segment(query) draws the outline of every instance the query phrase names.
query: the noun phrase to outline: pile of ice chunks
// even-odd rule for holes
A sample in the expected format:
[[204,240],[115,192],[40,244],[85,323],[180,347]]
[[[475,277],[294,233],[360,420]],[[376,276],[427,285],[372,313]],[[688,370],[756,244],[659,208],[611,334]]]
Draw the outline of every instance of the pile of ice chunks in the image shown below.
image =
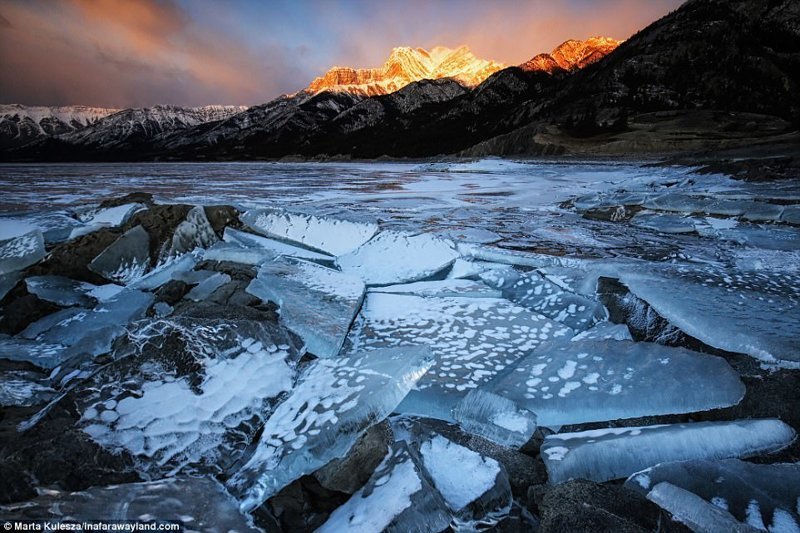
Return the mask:
[[[795,464],[759,465],[738,460],[778,452],[793,444],[796,430],[777,418],[730,415],[748,394],[741,368],[789,372],[800,362],[800,274],[795,270],[740,270],[706,261],[577,258],[503,249],[481,232],[408,233],[373,222],[266,209],[241,212],[238,226],[214,227],[207,207],[180,205],[178,222],[156,230],[146,222],[149,206],[135,203],[83,212],[54,228],[43,225],[0,243],[0,294],[7,314],[25,298],[42,306],[21,328],[0,334],[0,407],[25,410],[16,431],[34,434],[63,417],[97,449],[127,460],[135,480],[110,487],[88,481],[76,488],[56,476],[35,498],[6,496],[1,515],[15,518],[82,519],[104,508],[120,519],[178,520],[195,530],[287,527],[289,518],[277,499],[299,498],[298,508],[313,507],[300,487],[315,473],[367,452],[377,466],[303,522],[321,531],[485,530],[517,522],[528,501],[513,489],[508,466],[487,454],[480,441],[539,460],[549,486],[581,478],[599,483],[628,478],[627,485],[697,532],[742,527],[773,531],[798,526],[800,478]],[[623,194],[580,198],[571,205],[588,218],[670,234],[687,233],[757,246],[784,251],[795,250],[796,231],[784,228],[759,228],[755,222],[792,225],[793,206],[686,194]],[[58,254],[97,232],[108,243],[85,257],[74,279],[59,271]],[[393,433],[383,445],[362,444],[369,430],[394,413]],[[426,420],[448,424],[474,439],[457,442]],[[7,445],[9,461],[26,452]]]

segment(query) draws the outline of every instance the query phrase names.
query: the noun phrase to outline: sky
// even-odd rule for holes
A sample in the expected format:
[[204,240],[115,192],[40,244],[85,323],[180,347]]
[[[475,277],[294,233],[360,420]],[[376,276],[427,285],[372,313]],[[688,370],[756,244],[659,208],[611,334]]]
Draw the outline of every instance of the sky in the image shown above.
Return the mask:
[[193,106],[212,104],[254,105],[301,89],[332,66],[375,67],[382,65],[393,47],[469,46],[476,56],[515,66],[539,53],[549,51],[568,38],[584,39],[598,34],[623,40],[679,6],[684,0],[216,0],[0,0],[0,103],[19,103],[29,105],[85,105],[122,108],[167,104]]

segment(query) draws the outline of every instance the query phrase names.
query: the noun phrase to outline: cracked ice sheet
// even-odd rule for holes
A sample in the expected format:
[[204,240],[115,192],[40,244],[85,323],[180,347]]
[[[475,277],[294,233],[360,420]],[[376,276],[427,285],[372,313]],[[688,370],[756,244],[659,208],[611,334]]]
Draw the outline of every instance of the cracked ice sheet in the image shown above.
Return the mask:
[[235,464],[268,416],[277,397],[291,388],[295,374],[294,365],[300,354],[287,332],[277,327],[249,321],[223,322],[212,320],[178,318],[140,323],[128,336],[133,352],[102,368],[74,392],[81,417],[79,427],[101,445],[114,453],[127,450],[133,457],[138,471],[149,476],[171,475],[189,469],[206,473],[227,472],[231,464]]
[[13,272],[21,270],[40,261],[45,255],[44,239],[41,231],[37,229],[17,237],[4,241],[0,241],[0,276]]
[[337,258],[336,263],[343,271],[360,276],[367,285],[383,285],[403,283],[421,280],[431,277],[452,265],[459,255],[452,242],[426,233],[414,235],[393,231],[386,231],[381,233],[355,251]]
[[111,521],[172,521],[181,523],[185,531],[212,532],[257,532],[261,530],[253,525],[251,518],[240,513],[234,500],[217,481],[206,478],[179,477],[156,481],[115,485],[104,487],[92,487],[84,491],[70,492],[47,489],[41,489],[37,498],[18,504],[0,505],[0,511],[4,518],[15,520],[83,521],[101,518]]
[[480,275],[481,279],[491,286],[502,290],[503,296],[517,304],[528,308],[536,312],[562,323],[576,331],[586,330],[607,317],[607,313],[603,306],[598,302],[564,290],[554,283],[546,279],[536,272],[526,273],[520,273],[512,271],[491,271]]
[[624,271],[619,278],[635,295],[648,303],[658,314],[687,334],[713,347],[731,352],[747,354],[766,362],[779,364],[783,361],[800,362],[800,344],[796,341],[800,336],[800,275],[789,272],[733,272],[707,268],[674,267],[669,269]]
[[[736,459],[716,460],[703,460],[666,463],[635,473],[625,482],[625,486],[645,496],[659,483],[666,482],[697,495],[708,503],[726,510],[739,522],[748,523],[761,529],[778,530],[781,520],[800,530],[800,510],[797,505],[800,494],[800,465],[791,463],[781,464],[754,464]],[[690,512],[694,506],[686,508],[680,504],[668,510],[674,513],[679,511]]]
[[603,429],[553,435],[546,437],[541,448],[541,455],[547,469],[549,483],[556,484],[572,479],[582,478],[600,482],[627,477],[634,473],[660,463],[700,459],[720,459],[751,456],[774,452],[784,448],[793,442],[796,436],[794,429],[776,419],[764,419],[727,422],[706,422],[637,427]]
[[266,422],[259,443],[249,460],[227,483],[230,490],[240,498],[242,510],[252,510],[297,478],[315,471],[332,460],[344,456],[366,429],[382,420],[391,413],[419,379],[431,366],[431,355],[427,347],[416,346],[365,352],[342,358],[314,360],[304,369],[295,386]]
[[400,405],[398,412],[449,420],[453,420],[451,410],[469,391],[483,384],[545,341],[559,338],[570,339],[573,333],[571,329],[503,299],[491,298],[426,298],[408,295],[369,293],[348,339],[350,351],[396,346],[406,346],[423,343],[429,345],[435,357],[434,366]]
[[299,259],[283,257],[262,265],[257,276],[245,290],[265,301],[269,300],[279,305],[282,323],[304,340],[309,351],[319,357],[335,357],[339,352],[362,301],[365,289],[364,283],[358,278]]
[[271,209],[265,209],[245,212],[240,218],[243,223],[252,229],[268,237],[277,238],[296,242],[317,250],[336,256],[346,254],[354,250],[371,239],[378,230],[377,224],[351,221],[297,213],[292,213]]
[[26,286],[29,293],[36,295],[40,299],[51,302],[64,307],[74,306],[87,307],[93,306],[95,299],[90,296],[91,291],[97,289],[97,286],[87,283],[76,281],[62,276],[48,275],[43,276],[32,276],[25,279]]
[[326,522],[318,529],[317,533],[372,532],[441,531],[447,529],[451,519],[451,514],[443,498],[430,482],[419,455],[403,441],[392,444],[391,452],[376,469],[364,487],[360,489],[346,502],[332,513]]
[[743,397],[745,389],[737,374],[724,359],[683,349],[642,342],[584,340],[566,343],[553,343],[541,347],[485,386],[484,390],[507,398],[535,413],[540,426],[555,426],[659,415],[696,412],[735,405]]

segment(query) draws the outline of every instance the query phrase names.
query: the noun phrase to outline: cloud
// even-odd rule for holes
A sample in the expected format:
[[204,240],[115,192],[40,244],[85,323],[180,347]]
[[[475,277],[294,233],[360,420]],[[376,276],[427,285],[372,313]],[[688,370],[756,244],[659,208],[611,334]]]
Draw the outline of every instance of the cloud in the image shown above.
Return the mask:
[[599,34],[623,39],[680,4],[679,0],[497,0],[490,2],[475,0],[341,0],[271,1],[229,0],[224,3],[197,0],[5,0],[0,25],[0,102],[46,105],[83,104],[114,107],[147,106],[156,104],[201,105],[212,103],[258,104],[284,93],[297,91],[334,64],[365,67],[382,65],[393,46],[407,45],[424,47],[469,45],[476,55],[515,65],[570,38],[582,38]]

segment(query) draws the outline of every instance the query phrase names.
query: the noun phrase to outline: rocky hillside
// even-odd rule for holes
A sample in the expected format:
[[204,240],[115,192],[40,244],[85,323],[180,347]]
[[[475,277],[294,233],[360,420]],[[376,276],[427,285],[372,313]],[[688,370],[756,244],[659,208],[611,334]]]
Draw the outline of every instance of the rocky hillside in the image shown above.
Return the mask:
[[568,40],[557,47],[550,53],[539,54],[528,61],[519,66],[522,70],[531,71],[541,71],[552,73],[559,71],[565,71],[572,72],[583,68],[600,60],[617,48],[623,42],[618,40],[606,37],[592,37],[584,41],[576,40]]

